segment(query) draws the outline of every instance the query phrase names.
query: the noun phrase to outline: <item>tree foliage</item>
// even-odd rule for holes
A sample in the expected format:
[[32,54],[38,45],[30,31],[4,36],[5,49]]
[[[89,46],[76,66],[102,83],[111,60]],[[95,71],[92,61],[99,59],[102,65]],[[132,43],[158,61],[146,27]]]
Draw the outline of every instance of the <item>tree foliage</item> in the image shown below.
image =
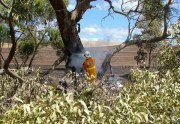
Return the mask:
[[10,32],[7,26],[8,25],[6,25],[2,23],[0,23],[0,42],[3,43],[1,42],[5,42],[9,41],[10,37]]
[[162,72],[166,72],[168,70],[172,70],[176,68],[179,68],[180,66],[180,47],[179,45],[175,46],[170,45],[172,44],[168,44],[164,46],[163,46],[160,50],[157,56],[158,56],[157,59],[157,63],[159,64],[159,68],[161,71]]
[[28,56],[32,54],[34,50],[34,41],[33,43],[30,39],[29,41],[21,42],[20,42],[18,46],[18,50],[21,55]]
[[50,27],[49,27],[46,29],[48,38],[48,43],[49,41],[51,45],[56,51],[57,55],[60,55],[60,52],[61,50],[64,46],[61,36],[58,29],[54,28],[54,29]]
[[[179,99],[180,95],[179,92],[180,88],[179,84],[180,80],[178,77],[180,77],[180,66],[177,59],[174,59],[175,63],[163,72],[160,70],[156,70],[152,71],[146,70],[133,69],[131,75],[131,81],[133,84],[126,85],[120,90],[115,94],[119,95],[110,95],[108,90],[103,90],[105,85],[97,89],[88,96],[86,86],[82,86],[84,91],[81,91],[79,95],[77,94],[65,94],[54,92],[54,88],[50,88],[48,92],[38,94],[34,102],[33,100],[29,103],[23,104],[24,99],[21,95],[14,100],[20,104],[19,106],[15,106],[11,109],[4,112],[0,117],[1,118],[0,123],[90,123],[145,123],[178,123],[179,113]],[[174,53],[168,48],[164,48],[160,53],[158,59],[164,62],[171,64],[169,60],[174,57]],[[34,82],[32,86],[27,88],[35,88],[33,91],[37,88],[34,86],[38,84],[28,78],[27,83],[30,81]],[[103,95],[106,91],[108,95],[105,97]],[[91,83],[87,83],[89,84],[88,88],[90,88]],[[166,68],[161,62],[163,68]],[[84,79],[82,82],[86,82]],[[8,79],[2,80],[4,81]],[[45,84],[41,85],[44,86]]]
[[34,42],[30,40],[25,40],[27,41],[21,41],[18,45],[18,50],[17,48],[18,52],[18,53],[20,57],[22,60],[23,66],[25,66],[27,61],[28,61],[28,60],[31,54],[32,55],[33,54],[35,47],[35,43]]
[[[40,34],[44,34],[43,28],[53,20],[55,16],[54,12],[48,1],[44,0],[38,1],[40,0],[33,0],[35,1],[28,0],[24,1],[18,0],[7,0],[3,1],[1,0],[0,9],[1,10],[0,15],[2,21],[3,19],[3,24],[8,25],[6,26],[10,29],[10,33],[12,46],[8,56],[4,63],[2,70],[0,71],[2,75],[3,74],[6,73],[10,75],[15,78],[18,78],[22,83],[23,79],[12,72],[8,69],[10,63],[15,55],[16,48],[17,43],[22,37],[26,37],[27,35],[31,36],[34,41],[36,45],[34,53],[35,53],[36,53],[39,46],[40,45],[37,39],[39,39],[40,35],[41,35],[43,39],[44,36]],[[35,56],[35,54],[33,54],[32,58],[29,65],[30,67]],[[41,30],[38,29],[41,28]]]
[[173,41],[174,39],[173,43],[175,40],[179,45],[180,41],[180,18],[179,18],[176,23],[172,24],[169,29],[168,32],[168,33],[171,37]]

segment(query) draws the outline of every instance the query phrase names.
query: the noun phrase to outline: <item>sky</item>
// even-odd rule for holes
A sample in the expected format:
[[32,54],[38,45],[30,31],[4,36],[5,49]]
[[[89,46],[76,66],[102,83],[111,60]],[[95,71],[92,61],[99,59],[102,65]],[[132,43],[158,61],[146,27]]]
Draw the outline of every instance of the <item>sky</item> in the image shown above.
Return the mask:
[[[117,14],[113,14],[113,16],[109,16],[104,19],[103,19],[108,13],[108,7],[109,7],[108,3],[104,2],[104,0],[97,0],[96,2],[92,2],[92,4],[90,4],[94,6],[94,8],[87,10],[83,16],[83,18],[80,22],[81,27],[81,31],[79,34],[82,41],[94,42],[95,41],[103,41],[107,43],[111,43],[118,44],[124,41],[127,37],[127,33],[128,33],[127,29],[128,23],[126,19],[126,18],[121,15]],[[116,9],[117,11],[120,7],[120,5],[122,0],[112,0],[112,2],[114,6]],[[71,0],[69,1],[68,10],[73,10],[75,6],[75,0]],[[130,3],[126,4],[126,8],[131,7],[136,5],[135,1],[134,3]],[[176,0],[177,4],[174,5],[175,8],[180,8],[180,0]],[[135,33],[138,33],[138,30],[136,30]]]

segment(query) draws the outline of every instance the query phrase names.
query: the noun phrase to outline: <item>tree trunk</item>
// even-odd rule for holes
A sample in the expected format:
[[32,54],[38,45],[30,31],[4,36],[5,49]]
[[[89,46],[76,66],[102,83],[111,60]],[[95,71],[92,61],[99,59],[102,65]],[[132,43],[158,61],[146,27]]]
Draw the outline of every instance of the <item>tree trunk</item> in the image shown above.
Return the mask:
[[151,59],[152,49],[150,49],[149,54],[148,64],[148,68],[150,68],[151,64]]
[[84,58],[83,54],[84,48],[78,34],[76,27],[76,25],[73,25],[69,27],[68,24],[63,24],[68,26],[65,26],[61,27],[61,35],[64,43],[65,49],[66,47],[65,54],[67,55],[67,59],[66,66],[67,68],[76,67],[74,68],[78,69],[82,68],[82,63],[83,65]]
[[77,71],[83,67],[82,65],[84,60],[84,58],[83,54],[84,48],[82,43],[79,37],[77,28],[76,27],[78,21],[76,17],[78,17],[80,13],[72,12],[67,11],[67,9],[65,3],[61,0],[49,0],[51,4],[55,11],[59,28],[60,32],[65,48],[65,56],[67,56],[66,68],[68,68],[75,67]]
[[4,62],[3,68],[1,69],[0,70],[0,74],[5,74],[5,73],[9,75],[11,77],[17,79],[21,82],[25,82],[24,81],[20,76],[15,73],[11,72],[8,68],[9,68],[10,63],[12,60],[15,54],[16,48],[17,43],[16,42],[15,32],[13,22],[12,9],[9,15],[9,19],[8,22],[9,20],[9,25],[11,38],[12,46],[10,50],[9,54],[7,58]]
[[[0,41],[0,55],[1,55],[2,52],[2,45]],[[0,57],[0,70],[2,67],[2,60],[1,56]]]
[[131,42],[124,42],[122,43],[115,48],[112,53],[107,54],[99,70],[97,75],[98,79],[102,79],[109,67],[110,66],[111,66],[110,62],[111,62],[112,57],[118,52],[125,48],[125,47],[135,44]]

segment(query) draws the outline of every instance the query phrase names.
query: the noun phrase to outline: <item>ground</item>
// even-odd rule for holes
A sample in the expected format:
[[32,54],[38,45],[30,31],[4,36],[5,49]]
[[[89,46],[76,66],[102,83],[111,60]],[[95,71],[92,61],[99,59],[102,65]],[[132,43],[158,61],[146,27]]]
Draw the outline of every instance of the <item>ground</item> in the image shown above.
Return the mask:
[[[122,77],[126,77],[126,75],[130,73],[131,68],[136,67],[136,61],[134,60],[134,56],[135,56],[138,49],[137,46],[130,46],[128,47],[127,47],[116,54],[114,55],[111,61],[112,69],[113,74]],[[48,47],[44,47],[39,49],[38,53],[36,56],[34,61],[33,62],[33,67],[42,69],[43,71],[49,69],[56,59],[58,59],[58,56],[56,56],[56,51],[54,50],[49,46]],[[112,50],[116,47],[114,46],[104,46],[102,47],[89,47],[85,48],[85,49],[90,51],[93,57],[95,57],[96,61],[97,68],[98,70],[107,53],[112,52]],[[65,62],[62,62],[60,65],[55,68],[54,72],[49,75],[49,79],[50,78],[56,82],[60,79],[63,74],[64,76]],[[5,48],[2,50],[2,54],[4,58],[6,58],[9,52],[9,48]],[[108,75],[109,73],[109,69],[106,74]],[[11,63],[11,68],[14,68],[12,67],[13,63]]]

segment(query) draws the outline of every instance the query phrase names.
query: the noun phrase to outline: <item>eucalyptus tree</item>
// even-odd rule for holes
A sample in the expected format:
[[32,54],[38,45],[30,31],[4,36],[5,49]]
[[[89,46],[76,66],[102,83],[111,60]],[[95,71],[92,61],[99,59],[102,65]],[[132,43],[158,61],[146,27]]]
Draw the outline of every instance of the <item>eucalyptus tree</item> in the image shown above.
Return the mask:
[[[15,15],[17,18],[17,15],[15,13],[16,9],[15,11],[15,5],[18,4],[14,1],[3,1],[1,0],[0,3],[1,3],[0,6],[1,13],[0,14],[1,20],[5,21],[6,25],[7,24],[10,31],[10,34],[12,45],[11,49],[7,58],[4,62],[3,67],[0,71],[0,74],[4,74],[5,73],[11,76],[11,77],[18,78],[22,83],[23,79],[17,75],[13,73],[8,69],[9,67],[9,65],[14,56],[16,50],[16,46],[17,42],[15,34],[15,25],[14,27]],[[10,5],[12,6],[9,6]]]
[[[161,12],[163,5],[163,0],[153,0],[155,1],[149,0],[142,0],[142,3],[144,4],[141,5],[144,12],[143,11],[142,15],[137,24],[137,29],[138,27],[141,31],[141,34],[143,35],[139,35],[140,37],[138,38],[143,39],[150,39],[154,37],[160,36],[162,32],[161,30],[162,28],[162,16]],[[150,68],[152,56],[152,52],[161,44],[157,43],[144,43],[142,44],[138,44],[139,47],[140,45],[140,49],[144,49],[148,54],[148,68]]]
[[175,42],[175,44],[180,44],[180,16],[176,23],[171,25],[168,31],[171,36],[170,39],[174,40]]
[[[171,15],[173,10],[172,11],[172,7],[175,2],[174,0],[167,0],[162,2],[159,0],[155,0],[160,2],[154,2],[154,0],[132,0],[126,1],[122,0],[122,4],[120,6],[120,10],[117,10],[113,5],[113,1],[109,0],[104,0],[109,3],[109,15],[111,15],[114,13],[124,16],[126,19],[127,17],[128,25],[128,32],[127,39],[122,43],[115,48],[112,53],[108,54],[106,58],[106,61],[104,61],[101,67],[102,70],[101,71],[98,75],[100,78],[104,74],[107,69],[107,67],[109,64],[113,55],[125,48],[125,47],[136,44],[149,43],[156,43],[160,41],[162,41],[168,38],[169,37],[168,33],[168,29],[170,24]],[[153,35],[144,39],[138,38],[133,39],[133,33],[137,27],[139,22],[141,22],[141,19],[142,15],[147,15],[144,17],[148,17],[148,27],[152,22],[152,21],[157,19],[157,22],[159,19],[162,20],[162,24],[160,20],[160,23],[158,24],[162,25],[162,28],[159,34]],[[130,2],[135,2],[136,5],[130,8],[124,7],[127,3],[133,4]],[[146,5],[145,7],[145,2],[149,2],[148,4],[149,6],[150,7],[149,9]],[[144,35],[142,33],[138,35],[140,36]],[[153,4],[151,5],[149,5],[149,4]],[[146,9],[144,8],[147,7]],[[148,9],[149,11],[146,10]]]
[[76,4],[74,10],[70,11],[69,12],[66,5],[67,1],[63,0],[49,0],[56,14],[58,24],[61,35],[63,41],[64,47],[65,45],[64,55],[62,55],[62,61],[64,57],[64,56],[68,56],[68,59],[66,65],[67,69],[69,67],[75,67],[76,69],[81,68],[82,68],[83,56],[82,54],[84,50],[84,48],[78,33],[77,24],[82,18],[84,13],[89,9],[93,7],[89,4],[92,2],[97,0],[76,0]]
[[[109,5],[109,14],[107,15],[112,15],[112,13],[114,13],[122,15],[127,18],[128,24],[128,34],[127,38],[124,42],[114,49],[112,53],[108,54],[105,60],[102,65],[98,75],[100,78],[104,74],[107,69],[107,65],[108,66],[113,55],[121,50],[127,46],[139,43],[153,43],[161,41],[167,38],[168,36],[167,31],[169,24],[169,15],[171,12],[171,6],[172,6],[174,2],[173,0],[169,0],[161,2],[160,0],[156,0],[157,2],[156,4],[153,0],[147,1],[149,0],[134,0],[137,4],[132,8],[130,8],[126,9],[125,4],[132,2],[132,0],[128,1],[121,0],[123,4],[119,5],[120,10],[116,10],[116,9],[113,5],[113,1],[111,0],[104,0],[105,3],[106,1]],[[98,0],[76,0],[76,4],[74,9],[72,11],[68,11],[65,1],[61,0],[49,0],[56,14],[58,24],[59,28],[65,48],[66,48],[65,55],[66,56],[68,56],[67,67],[72,66],[78,68],[79,65],[75,64],[74,65],[70,62],[72,58],[75,61],[79,61],[79,63],[81,63],[80,61],[82,57],[81,53],[83,52],[84,48],[78,34],[78,31],[76,27],[77,23],[82,19],[83,15],[87,10],[92,8],[91,3]],[[160,29],[159,34],[148,37],[144,39],[133,39],[132,36],[134,29],[136,29],[142,15],[145,15],[145,17],[148,17],[148,25],[152,24],[155,25],[158,23],[159,25],[163,25],[161,30],[158,26],[155,28]],[[158,22],[158,19],[162,20]],[[153,25],[148,27],[153,27],[154,29]],[[145,3],[147,3],[146,5],[145,7]],[[153,20],[157,20],[157,21],[153,21]]]
[[31,57],[29,57],[29,61],[28,65],[29,69],[32,65],[34,59],[38,51],[39,46],[41,45],[43,41],[45,41],[47,33],[47,28],[52,25],[49,24],[54,20],[55,16],[55,14],[52,8],[47,0],[38,0],[30,1],[31,0],[27,1],[24,3],[28,3],[27,13],[24,14],[28,15],[23,19],[21,23],[25,22],[25,24],[23,26],[24,30],[25,28],[24,34],[22,40],[28,41],[26,40],[28,39],[34,42],[34,49]]
[[[68,56],[66,67],[70,67],[73,66],[78,69],[81,64],[83,56],[82,55],[84,48],[81,41],[78,33],[78,29],[76,27],[77,23],[81,20],[84,14],[87,10],[92,8],[91,3],[98,0],[76,0],[76,4],[74,9],[72,11],[68,11],[67,6],[67,1],[61,0],[49,0],[51,5],[54,10],[57,20],[60,32],[63,42],[65,49],[64,54],[62,58],[64,58],[64,56]],[[37,14],[36,18],[32,19],[32,24],[35,19],[39,20],[43,16],[47,18],[52,16],[44,16],[47,11],[49,6],[48,1],[44,0],[42,1],[46,4],[41,4],[41,0],[28,1],[14,0],[5,0],[7,1],[0,0],[1,6],[0,18],[6,21],[9,26],[10,30],[12,45],[9,56],[5,61],[3,68],[0,73],[7,73],[15,77],[8,69],[10,63],[15,53],[17,41],[16,35],[16,31],[15,27],[20,27],[24,24],[28,24],[28,21],[22,21],[25,19],[30,19]],[[169,24],[168,20],[174,0],[170,0],[164,1],[158,11],[160,13],[163,27],[161,35],[156,36],[146,39],[132,39],[132,35],[135,28],[136,30],[137,24],[142,14],[146,12],[142,7],[144,7],[142,0],[135,0],[137,4],[134,8],[128,8],[128,10],[122,7],[125,5],[124,0],[122,0],[122,4],[118,6],[122,9],[117,10],[113,5],[111,0],[103,0],[109,4],[109,9],[110,13],[116,13],[122,15],[127,18],[128,24],[128,34],[127,39],[114,50],[111,54],[107,55],[107,57],[103,63],[101,67],[101,71],[100,71],[98,76],[101,77],[107,69],[107,65],[109,64],[111,59],[113,55],[121,50],[127,46],[139,43],[146,43],[144,42],[152,43],[162,41],[168,37],[167,31]],[[33,8],[37,12],[36,8],[40,5],[44,5],[43,11],[40,10],[38,14],[31,13]],[[23,30],[20,30],[19,36],[23,36]],[[80,63],[80,65],[76,63],[71,62],[72,60]],[[45,24],[48,21],[44,20]],[[150,11],[156,11],[155,9]],[[156,16],[153,17],[156,18]],[[49,13],[52,11],[48,12]],[[53,16],[53,11],[52,14]]]
[[3,43],[8,42],[10,37],[9,36],[9,30],[6,25],[1,22],[0,27],[0,70],[2,65],[2,61],[4,61],[4,59],[2,53],[2,49]]
[[[49,5],[48,1],[44,0],[28,0],[24,1],[18,0],[0,0],[0,20],[4,22],[3,23],[7,25],[10,31],[10,34],[12,46],[10,50],[9,54],[7,58],[4,62],[3,67],[0,71],[0,74],[7,74],[14,78],[17,78],[20,82],[24,81],[21,77],[14,73],[9,70],[9,66],[16,52],[17,45],[17,41],[22,38],[26,37],[27,32],[29,32],[33,38],[36,35],[38,35],[38,37],[39,38],[33,39],[37,41],[37,46],[39,46],[40,39],[44,37],[45,33],[42,34],[44,35],[40,35],[43,33],[38,33],[33,30],[30,29],[33,29],[28,27],[32,26],[43,29],[42,28],[44,24],[45,25],[51,21],[53,20],[54,14],[52,7],[50,6]],[[38,27],[39,24],[42,27]],[[34,49],[37,50],[37,47]]]

